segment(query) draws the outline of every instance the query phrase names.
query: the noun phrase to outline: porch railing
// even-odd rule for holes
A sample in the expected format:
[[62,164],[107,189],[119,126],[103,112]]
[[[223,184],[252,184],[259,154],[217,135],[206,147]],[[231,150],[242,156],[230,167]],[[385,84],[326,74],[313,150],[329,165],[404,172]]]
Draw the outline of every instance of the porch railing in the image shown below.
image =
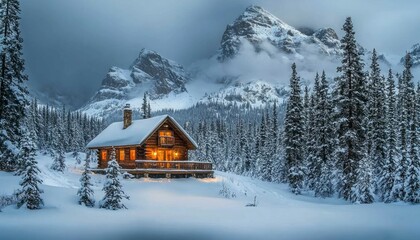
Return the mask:
[[136,169],[171,169],[190,170],[212,170],[212,163],[208,162],[186,161],[164,161],[144,160],[137,160],[135,161],[136,165]]

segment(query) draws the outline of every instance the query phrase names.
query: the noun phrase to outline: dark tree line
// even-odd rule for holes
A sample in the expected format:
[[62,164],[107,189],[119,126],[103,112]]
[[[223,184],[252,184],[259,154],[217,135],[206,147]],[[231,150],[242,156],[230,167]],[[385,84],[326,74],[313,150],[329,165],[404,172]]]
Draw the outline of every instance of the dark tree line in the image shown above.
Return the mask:
[[78,111],[74,112],[64,108],[56,108],[45,105],[39,105],[36,100],[31,102],[31,104],[28,116],[30,124],[29,123],[29,128],[34,130],[36,136],[34,140],[40,149],[52,154],[56,153],[59,154],[66,152],[83,152],[87,143],[97,135],[104,127],[103,121],[97,118],[89,116]]
[[[292,75],[290,83],[291,92],[286,113],[284,131],[285,166],[288,173],[287,181],[292,192],[299,193],[302,187],[312,191],[316,196],[327,197],[337,194],[341,197],[352,202],[369,203],[379,200],[386,202],[403,201],[414,203],[420,203],[419,152],[418,148],[420,88],[415,89],[411,68],[410,54],[406,55],[403,74],[398,76],[398,93],[395,89],[394,75],[390,69],[387,78],[381,74],[376,51],[373,51],[369,72],[365,72],[361,54],[357,47],[351,19],[347,18],[343,28],[345,34],[340,43],[343,53],[341,66],[337,70],[339,75],[335,80],[333,86],[329,87],[323,72],[320,83],[317,75],[312,93],[303,101],[300,91],[301,87],[296,76],[295,66],[292,66]],[[302,139],[302,129],[309,129],[308,139]]]
[[403,74],[394,74],[390,69],[384,77],[379,67],[377,54],[374,49],[368,71],[365,67],[356,41],[351,19],[347,18],[343,28],[345,34],[341,41],[342,61],[337,70],[338,75],[331,84],[328,80],[325,72],[316,75],[312,90],[302,88],[296,65],[293,63],[290,84],[290,94],[286,103],[268,105],[261,108],[252,108],[246,105],[198,104],[187,110],[169,110],[161,111],[172,115],[182,123],[199,144],[199,149],[190,153],[192,159],[212,162],[217,170],[228,171],[258,178],[267,181],[288,183],[292,192],[299,195],[303,190],[311,192],[318,197],[338,196],[352,202],[362,203],[404,201],[418,204],[420,200],[419,156],[420,86],[414,87],[410,55],[406,55]]

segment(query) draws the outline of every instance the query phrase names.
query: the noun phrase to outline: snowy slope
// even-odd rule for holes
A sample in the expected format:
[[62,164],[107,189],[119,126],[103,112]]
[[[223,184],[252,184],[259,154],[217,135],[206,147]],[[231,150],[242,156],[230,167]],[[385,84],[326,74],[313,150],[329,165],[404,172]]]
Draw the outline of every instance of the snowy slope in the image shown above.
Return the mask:
[[246,83],[242,83],[238,82],[219,91],[208,95],[203,98],[198,102],[203,103],[217,103],[227,105],[232,104],[249,106],[254,107],[259,107],[276,102],[282,102],[286,99],[288,92],[283,85],[275,86],[269,83],[262,81],[257,80]]
[[[136,239],[140,236],[144,239],[371,239],[418,239],[420,232],[418,225],[420,218],[420,205],[411,205],[400,203],[390,204],[378,203],[367,205],[353,205],[335,198],[321,199],[305,196],[296,196],[288,192],[287,186],[283,184],[268,183],[246,177],[216,171],[215,179],[139,179],[123,180],[124,190],[132,198],[124,202],[128,210],[113,211],[96,208],[88,208],[78,205],[76,195],[81,169],[68,154],[67,158],[68,168],[64,174],[51,171],[49,167],[52,161],[50,157],[38,155],[37,159],[42,173],[45,207],[40,210],[31,211],[24,209],[16,209],[12,206],[5,207],[0,214],[0,231],[2,239]],[[0,194],[9,194],[18,187],[19,178],[8,173],[0,172]],[[104,182],[104,175],[94,175],[93,179],[96,201],[100,200],[103,195],[101,189]],[[218,194],[224,184],[231,192],[235,193],[236,198],[227,199]],[[257,196],[258,207],[244,207]]]

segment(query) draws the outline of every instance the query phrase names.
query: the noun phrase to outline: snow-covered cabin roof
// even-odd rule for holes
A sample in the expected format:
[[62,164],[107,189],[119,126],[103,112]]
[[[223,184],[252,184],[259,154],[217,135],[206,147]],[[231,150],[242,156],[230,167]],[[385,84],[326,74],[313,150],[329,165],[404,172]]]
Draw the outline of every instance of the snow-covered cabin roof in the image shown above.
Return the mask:
[[175,125],[177,129],[181,131],[186,139],[196,148],[198,148],[197,144],[182,127],[178,124],[176,120],[168,115],[161,115],[150,118],[138,120],[134,120],[131,125],[124,129],[123,128],[123,121],[119,122],[115,122],[111,124],[105,129],[97,136],[87,144],[87,148],[113,147],[120,146],[126,146],[141,145],[145,141],[167,120],[168,120]]

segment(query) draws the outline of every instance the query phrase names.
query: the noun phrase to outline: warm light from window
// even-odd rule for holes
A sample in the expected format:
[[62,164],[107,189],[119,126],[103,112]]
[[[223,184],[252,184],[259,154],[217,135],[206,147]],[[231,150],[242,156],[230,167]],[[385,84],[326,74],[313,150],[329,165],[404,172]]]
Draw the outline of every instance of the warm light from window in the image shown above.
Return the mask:
[[159,136],[173,136],[173,132],[168,130],[161,130],[163,131],[159,131]]
[[122,149],[119,151],[120,159],[121,161],[125,160],[125,153],[124,149]]
[[153,155],[156,156],[157,154],[156,150],[155,152],[154,150]]
[[130,160],[135,160],[136,158],[136,153],[135,149],[130,149]]
[[102,150],[101,153],[101,159],[103,160],[107,160],[107,150]]

